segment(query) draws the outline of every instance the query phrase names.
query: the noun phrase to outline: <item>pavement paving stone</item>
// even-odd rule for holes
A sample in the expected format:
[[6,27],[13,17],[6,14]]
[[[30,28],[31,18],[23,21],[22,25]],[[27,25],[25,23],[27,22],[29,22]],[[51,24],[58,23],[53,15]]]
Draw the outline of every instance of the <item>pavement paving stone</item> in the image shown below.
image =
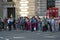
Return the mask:
[[54,32],[54,33],[47,31],[49,32],[45,32],[39,31],[41,32],[37,31],[33,32],[29,31],[21,31],[13,30],[11,31],[6,31],[0,32],[0,40],[60,40],[60,32]]

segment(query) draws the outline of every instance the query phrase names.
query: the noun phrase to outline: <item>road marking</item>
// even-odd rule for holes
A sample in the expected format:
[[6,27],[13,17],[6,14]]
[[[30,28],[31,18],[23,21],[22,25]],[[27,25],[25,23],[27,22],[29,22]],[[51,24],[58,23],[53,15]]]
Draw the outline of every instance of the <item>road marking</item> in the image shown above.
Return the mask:
[[2,40],[3,38],[4,37],[0,37]]
[[10,39],[5,39],[8,40]]
[[23,38],[25,37],[12,37],[15,39]]
[[39,35],[40,35],[40,33],[36,33]]
[[43,36],[46,38],[55,38],[55,36]]

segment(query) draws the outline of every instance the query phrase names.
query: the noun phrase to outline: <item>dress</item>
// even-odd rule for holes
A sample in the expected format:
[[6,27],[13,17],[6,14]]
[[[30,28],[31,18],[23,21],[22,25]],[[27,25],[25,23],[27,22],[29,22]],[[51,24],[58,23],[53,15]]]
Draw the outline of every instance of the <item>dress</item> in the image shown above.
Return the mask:
[[30,30],[30,21],[27,22],[28,26],[27,29]]

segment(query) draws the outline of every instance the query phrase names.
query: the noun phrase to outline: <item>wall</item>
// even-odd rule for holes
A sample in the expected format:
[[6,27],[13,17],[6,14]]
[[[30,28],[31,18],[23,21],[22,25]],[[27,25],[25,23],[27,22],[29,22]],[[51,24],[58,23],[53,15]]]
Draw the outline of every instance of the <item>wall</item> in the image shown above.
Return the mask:
[[47,5],[46,7],[47,3],[46,5],[47,0],[36,0],[36,7],[37,11],[36,9],[36,15],[39,16],[45,16],[46,14]]
[[[35,0],[30,1],[32,0],[27,0],[29,1],[28,6],[29,6],[28,13],[29,11],[28,17],[31,17],[35,15]],[[22,11],[18,8],[21,7],[20,3],[18,3],[22,0],[15,0],[14,3],[15,3],[16,13],[16,17],[17,19],[19,15],[20,17],[20,13],[18,12]]]
[[55,7],[59,8],[58,9],[58,16],[60,16],[60,0],[56,0],[55,3]]
[[15,7],[13,6],[13,2],[7,2],[7,0],[3,0],[2,3],[2,11],[3,17],[2,15],[3,18],[7,17],[7,8]]
[[3,16],[2,11],[2,0],[0,0],[0,17],[2,17]]

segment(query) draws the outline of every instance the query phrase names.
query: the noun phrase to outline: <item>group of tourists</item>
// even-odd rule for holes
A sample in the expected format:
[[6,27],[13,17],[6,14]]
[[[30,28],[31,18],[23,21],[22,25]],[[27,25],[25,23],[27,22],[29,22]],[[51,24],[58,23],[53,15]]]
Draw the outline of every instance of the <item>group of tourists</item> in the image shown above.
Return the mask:
[[[56,28],[55,28],[55,19],[53,17],[49,19],[44,17],[43,18],[40,18],[40,17],[35,17],[34,15],[32,18],[28,18],[28,17],[21,17],[16,20],[16,19],[13,18],[9,18],[8,19],[6,18],[4,19],[3,20],[0,18],[0,31],[2,31],[2,30],[8,30],[11,31],[11,30],[26,30],[26,31],[32,31],[33,32],[33,31],[51,31],[51,32],[54,32]],[[60,26],[59,27],[58,30],[60,31]],[[60,25],[60,24],[59,24]]]

